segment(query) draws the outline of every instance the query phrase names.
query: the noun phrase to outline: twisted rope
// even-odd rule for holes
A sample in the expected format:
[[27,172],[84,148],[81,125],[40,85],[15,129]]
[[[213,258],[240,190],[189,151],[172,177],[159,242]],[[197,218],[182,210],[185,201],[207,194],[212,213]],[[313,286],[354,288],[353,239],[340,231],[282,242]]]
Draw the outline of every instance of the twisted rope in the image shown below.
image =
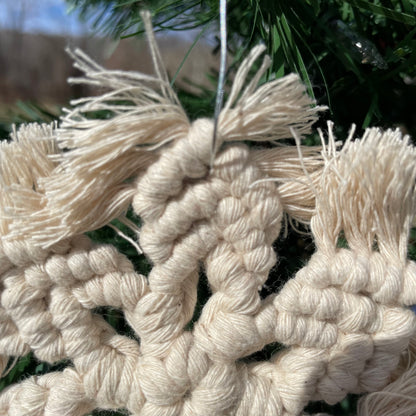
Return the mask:
[[[27,126],[14,133],[11,142],[0,147],[0,276],[0,363],[3,371],[10,356],[19,357],[32,351],[39,360],[53,363],[67,358],[71,364],[63,371],[29,378],[0,394],[0,415],[83,415],[95,409],[124,409],[136,415],[300,415],[310,400],[324,400],[332,405],[350,393],[380,392],[384,387],[395,398],[395,390],[415,379],[414,353],[405,366],[405,356],[412,350],[415,338],[416,316],[406,307],[416,303],[415,263],[407,259],[407,241],[415,206],[416,151],[398,131],[367,130],[362,140],[350,141],[338,152],[331,137],[329,148],[304,150],[302,160],[297,159],[298,150],[287,146],[262,151],[238,142],[246,139],[260,141],[287,137],[294,128],[306,134],[320,109],[311,105],[298,78],[291,76],[257,87],[257,83],[268,66],[267,58],[254,79],[245,87],[250,67],[263,51],[256,47],[239,69],[230,97],[219,117],[216,156],[211,167],[213,120],[202,119],[190,124],[158,66],[159,78],[102,69],[79,51],[74,54],[78,66],[87,74],[82,80],[112,89],[103,95],[79,101],[59,126]],[[259,293],[277,259],[272,245],[279,235],[284,214],[310,223],[317,249],[309,262],[276,293],[262,300]],[[139,241],[153,268],[147,277],[136,273],[130,261],[110,245],[95,246],[83,233],[102,226],[125,212],[129,204],[143,222]],[[105,305],[121,309],[136,338],[121,336],[93,309]],[[205,271],[212,294],[192,330],[184,330],[194,315],[201,265]],[[276,341],[286,346],[268,361],[246,363],[240,360]],[[377,414],[369,396],[360,404],[360,415]],[[84,115],[99,109],[112,113],[108,120],[94,120]],[[340,235],[344,237],[349,248],[338,248]]]

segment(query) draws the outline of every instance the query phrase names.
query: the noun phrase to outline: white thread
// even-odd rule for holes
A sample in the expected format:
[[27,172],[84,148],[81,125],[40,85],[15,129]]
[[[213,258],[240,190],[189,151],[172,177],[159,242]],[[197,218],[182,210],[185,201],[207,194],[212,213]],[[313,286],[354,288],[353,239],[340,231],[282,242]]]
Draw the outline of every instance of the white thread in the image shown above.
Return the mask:
[[[414,348],[416,317],[405,305],[415,303],[415,263],[407,260],[406,244],[415,207],[416,150],[396,131],[367,130],[362,140],[352,141],[353,129],[344,148],[339,152],[329,123],[329,144],[323,151],[278,148],[262,153],[237,142],[222,146],[210,171],[212,120],[198,120],[191,124],[168,91],[161,66],[155,82],[117,72],[106,72],[81,53],[75,54],[88,79],[101,85],[115,85],[114,94],[84,100],[64,120],[58,135],[55,126],[31,126],[15,131],[13,141],[0,146],[0,268],[1,272],[0,355],[2,366],[9,356],[21,356],[31,350],[41,360],[52,362],[66,358],[74,364],[63,371],[27,379],[0,394],[0,414],[84,415],[96,408],[113,409],[125,408],[133,414],[218,415],[299,415],[309,400],[322,399],[331,404],[342,400],[348,391],[363,392],[381,391],[386,408],[402,394],[408,412],[407,380],[414,384],[414,353],[406,367],[402,355]],[[220,138],[225,141],[256,140],[284,137],[293,129],[302,134],[309,129],[319,109],[309,109],[310,103],[296,77],[292,76],[255,88],[253,83],[239,96],[253,61],[261,55],[262,47],[255,49],[239,70],[230,98],[219,119]],[[309,215],[317,250],[308,263],[276,293],[263,300],[258,294],[277,258],[272,246],[278,236],[285,210],[307,221]],[[132,264],[112,246],[94,246],[82,233],[122,215],[130,203],[143,222],[139,240],[153,267],[148,277],[137,274]],[[90,310],[100,306],[120,308],[141,342],[118,334],[104,320]],[[183,330],[192,318],[196,306],[199,265],[203,262],[212,293],[192,331]],[[242,359],[273,342],[283,343],[288,348],[265,362],[244,363]],[[113,110],[115,117],[104,121],[79,119],[80,112],[96,108]],[[104,103],[127,92],[137,91],[131,107]],[[369,395],[362,416],[378,411]],[[350,248],[339,249],[336,242],[342,232]],[[156,66],[160,65],[158,50],[152,49]],[[300,197],[307,187],[314,197]],[[56,155],[62,146],[68,146],[69,152]],[[64,184],[77,190],[59,191]],[[159,147],[149,153],[147,144]]]

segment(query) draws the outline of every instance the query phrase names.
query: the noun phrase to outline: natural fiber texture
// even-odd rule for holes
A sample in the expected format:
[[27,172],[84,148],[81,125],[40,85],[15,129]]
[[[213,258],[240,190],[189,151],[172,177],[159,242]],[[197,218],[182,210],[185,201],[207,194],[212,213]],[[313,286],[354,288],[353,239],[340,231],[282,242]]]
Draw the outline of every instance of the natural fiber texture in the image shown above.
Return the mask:
[[[300,415],[309,400],[341,401],[348,392],[363,393],[384,390],[383,409],[391,405],[390,415],[414,415],[413,407],[406,413],[396,409],[396,385],[412,390],[415,377],[413,348],[416,329],[416,317],[406,306],[416,303],[416,265],[407,259],[407,239],[415,208],[416,151],[398,131],[367,130],[362,140],[351,140],[338,152],[330,127],[329,145],[322,149],[280,146],[266,150],[255,149],[240,142],[274,140],[309,132],[320,108],[312,104],[298,78],[293,75],[258,86],[268,60],[247,85],[248,72],[264,48],[255,48],[238,71],[230,95],[218,121],[218,147],[211,169],[213,120],[204,119],[189,123],[165,75],[154,40],[150,37],[157,77],[104,70],[79,51],[73,53],[78,67],[86,74],[82,81],[110,89],[102,95],[78,101],[63,119],[60,127],[31,125],[16,132],[11,142],[1,146],[1,237],[0,266],[1,278],[0,361],[4,370],[8,359],[33,351],[37,358],[51,363],[68,358],[72,363],[66,370],[28,379],[0,394],[0,415],[84,415],[95,408],[124,409],[135,415]],[[318,249],[309,262],[277,293],[262,300],[258,294],[277,258],[273,248],[285,214],[310,224]],[[153,266],[147,278],[135,272],[132,264],[111,246],[94,246],[82,233],[103,226],[126,211],[130,204],[142,221],[140,245]],[[118,335],[93,309],[104,305],[121,309],[138,339]],[[193,329],[184,330],[194,314],[200,265],[203,264],[212,293]],[[268,361],[246,363],[241,360],[275,341],[288,347]],[[361,415],[380,415],[370,396],[360,407]],[[96,111],[106,111],[107,119],[91,118]],[[337,248],[340,237],[345,238],[349,248]]]

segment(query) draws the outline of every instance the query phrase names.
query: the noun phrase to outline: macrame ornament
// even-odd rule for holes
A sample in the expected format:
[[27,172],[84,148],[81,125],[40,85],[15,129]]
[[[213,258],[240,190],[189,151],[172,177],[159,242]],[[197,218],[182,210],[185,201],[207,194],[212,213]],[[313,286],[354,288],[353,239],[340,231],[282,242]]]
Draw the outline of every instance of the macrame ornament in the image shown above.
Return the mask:
[[[72,54],[84,76],[76,81],[104,88],[102,95],[76,101],[58,126],[32,125],[20,128],[0,149],[1,246],[0,363],[3,371],[10,357],[20,357],[32,351],[39,360],[53,363],[67,358],[71,363],[64,371],[30,377],[0,394],[0,415],[84,415],[95,409],[125,409],[133,415],[215,415],[262,416],[299,415],[310,400],[323,400],[333,405],[350,393],[368,393],[359,404],[359,415],[414,415],[416,391],[415,346],[416,317],[407,306],[416,303],[416,264],[407,259],[407,240],[415,209],[416,150],[399,131],[368,129],[359,141],[351,136],[339,152],[329,124],[328,144],[320,148],[278,146],[261,150],[243,143],[271,141],[309,133],[321,107],[314,106],[297,76],[292,75],[258,86],[270,62],[267,56],[251,80],[248,74],[265,48],[255,47],[237,71],[228,99],[219,117],[215,155],[212,162],[213,121],[205,118],[190,123],[168,81],[147,17],[147,30],[156,76],[105,70],[78,50]],[[283,216],[310,223],[317,249],[309,262],[276,293],[262,300],[259,293],[277,259],[272,244],[280,234]],[[152,264],[149,276],[138,275],[130,261],[110,245],[94,245],[83,233],[109,224],[113,219],[123,217],[130,205],[141,219],[140,246]],[[137,338],[121,336],[93,310],[104,305],[121,309]],[[201,264],[213,292],[192,330],[185,329],[194,314]],[[265,362],[243,362],[244,358],[275,341],[287,347]],[[107,118],[94,119],[94,113],[106,111]],[[338,248],[341,235],[349,248]]]

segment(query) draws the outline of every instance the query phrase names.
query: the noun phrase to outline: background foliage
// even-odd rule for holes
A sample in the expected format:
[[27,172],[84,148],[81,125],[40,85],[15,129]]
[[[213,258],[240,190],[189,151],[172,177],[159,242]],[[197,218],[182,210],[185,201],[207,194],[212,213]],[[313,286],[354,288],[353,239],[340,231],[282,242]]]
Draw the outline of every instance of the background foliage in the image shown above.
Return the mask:
[[[359,130],[371,125],[385,127],[398,126],[415,136],[416,132],[416,115],[413,110],[416,94],[416,0],[325,0],[228,0],[227,5],[228,46],[232,62],[228,69],[230,75],[249,49],[259,42],[265,42],[273,64],[267,76],[271,79],[294,71],[300,74],[308,88],[309,94],[315,97],[318,103],[330,107],[326,117],[334,120],[340,139],[354,121]],[[70,6],[80,12],[85,19],[92,20],[97,33],[108,34],[116,38],[140,36],[143,30],[139,12],[144,7],[153,12],[153,23],[157,31],[182,31],[193,29],[197,31],[195,46],[203,34],[211,34],[214,40],[213,53],[218,52],[218,0],[161,0],[151,1],[123,0],[66,0]],[[275,291],[307,261],[314,249],[311,238],[289,230],[288,236],[276,243],[279,261],[262,291],[262,297]],[[207,74],[213,81],[213,89],[202,89],[199,95],[177,91],[190,118],[213,115],[216,83],[216,74]],[[144,257],[138,257],[130,246],[107,228],[89,233],[95,241],[112,243],[133,260],[139,272],[147,274],[149,267]],[[0,384],[1,389],[29,374],[41,374],[51,370],[51,366],[36,362],[31,355],[18,361]],[[349,396],[343,403],[331,407],[321,403],[312,404],[308,410],[312,412],[323,411],[339,415],[355,414],[356,397]],[[99,311],[121,333],[130,333],[120,312],[109,309]],[[40,110],[33,113],[36,107],[25,108],[25,104],[21,104],[24,110],[15,121],[26,121],[30,119],[48,119],[51,115]],[[209,295],[206,278],[202,276],[195,319]],[[268,359],[281,346],[273,345],[247,359]],[[416,257],[415,233],[411,234],[410,256]],[[122,224],[116,225],[126,232]],[[0,129],[8,128],[0,123]]]
[[[266,43],[273,65],[268,77],[278,77],[293,71],[300,74],[308,86],[310,94],[315,96],[320,103],[330,105],[330,118],[345,130],[353,122],[362,128],[376,124],[382,126],[401,125],[414,134],[416,124],[415,115],[410,109],[414,106],[416,65],[416,29],[415,0],[381,0],[377,1],[355,0],[294,0],[289,2],[280,0],[229,0],[227,4],[228,16],[227,20],[229,49],[236,65],[248,50],[260,41]],[[216,28],[218,20],[218,0],[169,0],[144,1],[130,0],[109,1],[105,0],[66,0],[85,17],[92,17],[96,30],[117,37],[134,36],[143,32],[139,12],[143,6],[153,11],[155,29],[159,31],[197,29],[202,31],[208,26]]]

